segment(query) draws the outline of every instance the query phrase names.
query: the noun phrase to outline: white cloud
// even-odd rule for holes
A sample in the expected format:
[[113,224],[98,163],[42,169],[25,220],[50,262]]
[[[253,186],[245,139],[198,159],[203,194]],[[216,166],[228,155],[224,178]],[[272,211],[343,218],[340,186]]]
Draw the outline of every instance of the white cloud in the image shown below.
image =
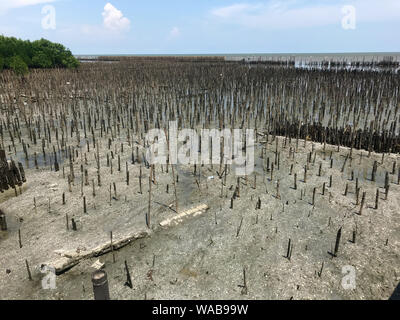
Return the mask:
[[47,3],[53,2],[56,0],[1,0],[0,5],[0,7],[5,8],[16,8],[33,5]]
[[63,29],[64,34],[74,37],[77,33],[83,36],[79,39],[85,42],[83,43],[91,42],[95,42],[100,38],[107,41],[118,41],[125,38],[126,34],[122,31],[126,31],[130,29],[130,20],[125,17],[122,12],[114,7],[111,3],[107,3],[104,8],[104,11],[102,12],[103,20],[103,24],[80,24],[71,26]]
[[236,15],[239,15],[244,13],[255,9],[259,6],[242,3],[243,4],[235,4],[225,7],[218,8],[213,10],[212,13],[214,15],[221,18],[228,18],[232,17]]
[[103,24],[105,28],[110,30],[113,31],[126,31],[130,29],[130,21],[128,18],[124,17],[122,12],[114,7],[111,3],[107,3],[104,8],[104,10],[102,14],[103,16]]
[[[211,16],[221,22],[241,25],[252,28],[279,29],[283,29],[303,27],[315,27],[335,24],[340,25],[343,15],[341,10],[344,5],[349,4],[347,1],[339,1],[334,4],[304,5],[299,5],[299,1],[294,0],[289,2],[277,1],[270,1],[266,3],[253,4],[239,3],[224,7],[217,8],[211,11]],[[387,21],[400,18],[400,0],[355,0],[351,3],[356,9],[356,14],[357,22]]]
[[174,38],[179,37],[181,33],[179,28],[177,27],[173,27],[170,32],[169,35],[170,38]]
[[56,1],[54,0],[0,0],[0,14],[5,12],[10,9],[19,8],[33,5],[49,3]]

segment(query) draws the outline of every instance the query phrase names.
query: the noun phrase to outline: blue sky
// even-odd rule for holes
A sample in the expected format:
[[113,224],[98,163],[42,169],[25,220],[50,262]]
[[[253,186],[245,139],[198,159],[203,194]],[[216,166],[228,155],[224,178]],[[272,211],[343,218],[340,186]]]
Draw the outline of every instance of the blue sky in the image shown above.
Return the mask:
[[[288,53],[331,52],[400,52],[400,0],[355,0],[351,1],[337,0],[205,0],[108,0],[0,0],[0,34],[33,40],[43,38],[62,43],[76,54],[201,54],[224,53]],[[56,28],[43,27],[43,21],[54,21],[48,16],[54,8]],[[355,15],[351,15],[353,11],[342,11],[344,6],[353,6]],[[343,28],[343,20],[347,26],[351,22],[355,22],[354,28]]]

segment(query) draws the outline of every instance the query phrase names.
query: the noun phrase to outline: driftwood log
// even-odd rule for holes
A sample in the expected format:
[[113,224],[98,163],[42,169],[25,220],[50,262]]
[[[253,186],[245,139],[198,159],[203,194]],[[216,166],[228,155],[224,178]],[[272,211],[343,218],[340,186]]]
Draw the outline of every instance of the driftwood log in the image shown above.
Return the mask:
[[83,251],[77,250],[69,251],[61,250],[57,250],[54,252],[62,257],[60,258],[46,262],[40,265],[41,269],[45,266],[52,268],[54,268],[56,275],[59,275],[67,271],[79,263],[80,261],[94,257],[98,257],[103,255],[114,250],[118,250],[136,240],[147,237],[150,233],[146,231],[125,235],[118,239],[113,242],[112,247],[110,242],[108,241],[94,248],[87,250]]

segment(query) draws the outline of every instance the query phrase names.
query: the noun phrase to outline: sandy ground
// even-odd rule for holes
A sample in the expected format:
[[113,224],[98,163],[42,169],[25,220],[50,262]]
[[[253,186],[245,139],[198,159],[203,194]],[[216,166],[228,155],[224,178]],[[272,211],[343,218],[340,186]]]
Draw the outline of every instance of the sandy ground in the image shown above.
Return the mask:
[[[201,216],[185,219],[180,225],[167,228],[158,226],[161,221],[177,214],[167,206],[174,203],[172,176],[159,166],[156,167],[156,184],[152,185],[151,230],[146,228],[144,215],[147,211],[149,170],[143,166],[143,194],[138,193],[139,164],[132,165],[130,148],[116,149],[121,158],[121,172],[117,172],[117,159],[113,159],[113,175],[106,166],[106,147],[101,147],[102,186],[96,184],[96,197],[92,196],[92,185],[82,187],[88,210],[84,214],[81,188],[80,157],[75,161],[74,168],[76,178],[71,193],[61,171],[51,171],[49,166],[35,169],[32,164],[26,170],[27,181],[18,197],[10,190],[1,195],[1,207],[7,214],[8,232],[0,232],[0,299],[93,299],[91,280],[92,264],[98,259],[105,264],[112,299],[388,299],[400,281],[400,187],[397,183],[397,175],[390,175],[389,200],[384,200],[384,173],[392,170],[392,163],[399,160],[398,155],[386,155],[382,165],[382,155],[373,154],[368,158],[364,150],[361,164],[358,150],[354,150],[353,157],[342,174],[341,169],[348,149],[327,146],[325,157],[322,144],[314,144],[317,156],[314,164],[310,163],[306,183],[303,182],[304,164],[313,144],[301,141],[294,160],[289,157],[289,145],[283,148],[283,138],[280,138],[280,169],[275,168],[272,182],[269,173],[263,171],[262,164],[266,157],[274,160],[275,143],[268,143],[266,156],[260,160],[260,149],[256,161],[257,184],[254,189],[254,175],[241,179],[240,198],[234,200],[234,209],[229,209],[237,178],[231,171],[221,198],[221,182],[216,172],[220,166],[202,167],[199,189],[192,168],[179,165],[177,189],[180,211],[205,203],[211,208]],[[130,232],[148,230],[149,236],[115,252],[116,263],[110,254],[84,261],[56,278],[56,290],[44,290],[41,286],[42,275],[38,266],[47,261],[58,258],[56,250],[76,250],[85,251],[109,240],[111,230],[116,240]],[[352,290],[342,288],[343,266],[353,266],[356,271],[356,288]],[[361,189],[366,192],[366,203],[362,215],[358,215],[360,206],[355,204],[355,181],[349,180],[352,169]],[[94,154],[92,149],[88,159],[89,181],[97,178]],[[328,252],[334,248],[337,230],[343,227],[338,256],[334,259]],[[369,181],[373,160],[379,161],[377,182]],[[77,221],[78,231],[66,229],[66,214]],[[126,287],[125,259],[130,269],[134,289]],[[293,175],[288,175],[291,163],[298,178],[298,190],[293,190]],[[110,203],[109,187],[115,181],[118,193]],[[374,209],[376,188],[381,188],[379,210]],[[293,245],[291,260],[285,258],[289,238]],[[127,160],[130,174],[130,186],[126,185],[125,164]],[[25,259],[29,262],[33,280],[28,279]],[[315,206],[311,204],[313,187],[317,188]],[[276,182],[280,179],[280,200],[276,195]],[[243,290],[243,270],[245,270],[247,290]],[[328,189],[329,175],[333,175],[333,187]],[[332,150],[334,162],[331,170],[329,157]],[[19,247],[18,228],[21,232],[22,248]],[[321,194],[324,181],[327,185],[325,196]],[[350,241],[356,228],[356,244]],[[66,194],[66,205],[62,204],[62,192]],[[259,197],[261,201],[261,210],[255,208]],[[322,162],[322,176],[316,175]],[[348,195],[344,196],[345,184],[348,183]],[[65,174],[69,173],[68,163],[64,163],[65,169]],[[319,277],[322,263],[325,267]],[[305,194],[301,200],[302,189]]]

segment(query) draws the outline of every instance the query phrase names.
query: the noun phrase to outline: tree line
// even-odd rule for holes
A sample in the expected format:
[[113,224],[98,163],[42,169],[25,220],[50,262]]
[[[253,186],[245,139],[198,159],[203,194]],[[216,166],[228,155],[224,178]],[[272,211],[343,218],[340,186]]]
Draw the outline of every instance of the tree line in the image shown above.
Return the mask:
[[67,49],[61,44],[52,42],[48,40],[44,39],[37,40],[32,42],[28,40],[23,40],[12,37],[6,37],[0,34],[0,72],[4,69],[9,69],[20,75],[23,75],[29,72],[29,68],[75,68],[79,66],[79,61],[72,55],[71,51]]

